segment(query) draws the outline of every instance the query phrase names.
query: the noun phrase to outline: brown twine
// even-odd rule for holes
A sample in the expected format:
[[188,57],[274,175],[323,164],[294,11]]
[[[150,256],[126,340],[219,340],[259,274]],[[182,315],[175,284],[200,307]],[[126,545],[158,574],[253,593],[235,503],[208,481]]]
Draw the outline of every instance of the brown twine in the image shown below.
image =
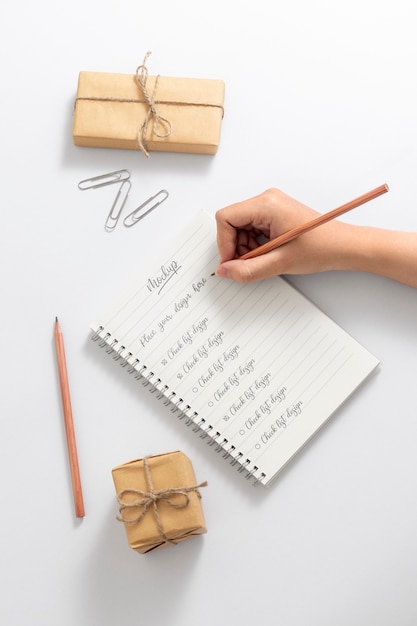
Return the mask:
[[[92,96],[86,97],[77,97],[74,106],[76,106],[77,101],[92,101],[143,104],[148,104],[148,110],[144,121],[138,131],[137,135],[139,147],[148,158],[149,154],[146,143],[146,135],[150,120],[153,119],[152,127],[152,131],[158,138],[167,138],[172,134],[173,128],[171,122],[166,118],[160,115],[156,107],[156,104],[171,105],[209,107],[220,108],[224,116],[224,106],[217,104],[175,101],[155,99],[156,93],[159,81],[160,75],[156,76],[155,83],[152,95],[150,95],[146,85],[148,76],[148,71],[145,63],[152,52],[147,51],[143,63],[136,69],[135,78],[137,83],[143,94],[143,98],[136,98],[96,97]],[[158,131],[158,125],[166,125],[166,130],[162,133]]]
[[[146,62],[151,53],[148,51],[145,56],[142,64],[136,70],[135,78],[138,85],[141,89],[144,96],[145,100],[149,107],[145,119],[138,132],[138,141],[139,147],[147,157],[149,154],[146,145],[146,138],[148,126],[151,119],[153,120],[152,125],[152,133],[158,137],[163,139],[169,137],[173,131],[171,122],[166,118],[160,115],[156,107],[155,99],[155,95],[157,91],[160,76],[158,74],[156,77],[153,91],[151,96],[149,93],[146,85],[148,76],[148,70],[146,66]],[[165,132],[159,132],[158,128],[165,125],[166,129]]]
[[[148,462],[148,457],[144,457],[143,462],[148,491],[136,489],[124,489],[117,494],[117,499],[119,506],[120,517],[116,516],[119,521],[129,524],[139,523],[146,514],[150,507],[152,506],[159,533],[164,542],[175,544],[177,542],[167,537],[164,531],[158,508],[158,502],[163,501],[170,506],[179,509],[186,508],[190,501],[188,492],[196,492],[201,499],[198,489],[207,485],[206,481],[194,486],[178,488],[168,488],[155,491]],[[138,508],[140,512],[135,518],[126,518],[123,514],[124,509]],[[124,502],[122,497],[127,494],[132,494],[142,498],[128,502]],[[179,501],[175,502],[170,496],[180,496]]]

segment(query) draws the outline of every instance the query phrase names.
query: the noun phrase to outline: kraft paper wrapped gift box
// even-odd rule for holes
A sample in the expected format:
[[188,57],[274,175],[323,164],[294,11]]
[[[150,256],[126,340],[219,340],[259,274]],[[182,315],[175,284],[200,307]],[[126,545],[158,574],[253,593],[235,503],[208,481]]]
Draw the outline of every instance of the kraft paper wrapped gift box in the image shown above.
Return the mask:
[[78,146],[143,150],[147,156],[149,151],[157,151],[204,154],[216,154],[219,145],[223,113],[225,86],[223,80],[151,76],[140,74],[139,69],[135,75],[84,71],[79,73],[78,87],[73,120],[73,142]]
[[131,548],[142,554],[172,544],[176,544],[190,538],[207,532],[201,502],[200,487],[206,486],[206,482],[196,485],[194,470],[190,459],[182,452],[177,451],[148,457],[128,462],[111,470],[118,500],[120,513],[119,521],[123,521],[128,542]]

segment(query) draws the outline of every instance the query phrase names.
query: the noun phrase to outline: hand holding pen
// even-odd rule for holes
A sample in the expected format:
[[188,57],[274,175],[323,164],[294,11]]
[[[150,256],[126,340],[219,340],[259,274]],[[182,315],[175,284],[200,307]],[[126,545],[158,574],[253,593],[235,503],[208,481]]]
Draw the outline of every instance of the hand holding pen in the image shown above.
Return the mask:
[[[417,234],[353,225],[334,218],[388,191],[387,184],[381,186],[325,214],[321,214],[277,189],[270,189],[255,197],[229,206],[216,212],[217,230],[217,240],[220,257],[220,263],[215,273],[219,277],[232,279],[241,282],[252,282],[281,274],[307,274],[333,270],[346,270],[368,272],[385,276],[417,288]],[[268,241],[266,250],[260,243]]]

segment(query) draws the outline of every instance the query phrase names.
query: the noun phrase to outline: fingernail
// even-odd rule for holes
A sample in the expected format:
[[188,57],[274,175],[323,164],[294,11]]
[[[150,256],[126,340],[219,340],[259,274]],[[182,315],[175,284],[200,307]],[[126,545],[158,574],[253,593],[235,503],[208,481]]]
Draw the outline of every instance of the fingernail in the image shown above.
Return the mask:
[[222,266],[219,266],[215,271],[215,275],[221,278],[229,278],[229,270],[226,268]]

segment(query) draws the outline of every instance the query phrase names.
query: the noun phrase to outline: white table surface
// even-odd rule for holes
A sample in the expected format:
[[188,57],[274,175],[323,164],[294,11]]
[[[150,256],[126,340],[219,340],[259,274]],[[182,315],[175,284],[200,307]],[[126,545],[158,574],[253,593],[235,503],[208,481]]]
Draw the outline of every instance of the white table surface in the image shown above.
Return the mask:
[[[118,626],[122,624],[155,624],[159,626],[253,625],[314,626],[414,626],[417,622],[417,404],[417,290],[366,274],[338,273],[295,277],[290,280],[382,361],[378,371],[342,408],[269,489],[255,488],[89,340],[89,322],[128,281],[159,240],[164,241],[201,208],[210,212],[274,185],[323,212],[386,182],[391,192],[343,217],[349,222],[416,231],[417,113],[415,12],[413,0],[352,0],[348,3],[309,0],[199,3],[187,0],[52,3],[3,1],[0,7],[2,200],[0,233],[1,315],[0,473],[2,502],[0,623],[6,626]],[[71,136],[72,114],[79,70],[133,73],[150,49],[149,74],[223,79],[227,87],[220,149],[215,157],[153,153],[149,159],[139,152],[74,147]],[[117,512],[111,468],[140,456],[181,449],[192,459],[198,481],[209,481],[202,498],[209,533],[179,545],[141,556],[129,548]],[[103,228],[114,190],[79,191],[79,180],[123,167],[131,171],[130,209],[163,187],[170,192],[168,200],[136,227],[107,233]],[[64,333],[86,513],[83,520],[75,520],[53,340],[54,319],[58,314]]]

